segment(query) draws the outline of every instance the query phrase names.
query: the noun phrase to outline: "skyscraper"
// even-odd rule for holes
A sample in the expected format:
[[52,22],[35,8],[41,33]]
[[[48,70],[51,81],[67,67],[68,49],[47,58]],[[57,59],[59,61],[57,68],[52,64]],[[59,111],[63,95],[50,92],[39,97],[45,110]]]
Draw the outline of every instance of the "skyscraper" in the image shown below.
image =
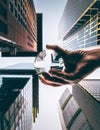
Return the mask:
[[89,130],[99,130],[100,126],[100,112],[99,114],[100,108],[100,79],[85,79],[78,84],[72,86],[72,94],[66,87],[66,89],[62,95],[59,101],[59,110],[62,127],[62,130],[67,130],[65,129],[72,130],[80,130],[80,129],[84,130],[88,129]]
[[14,77],[4,76],[0,75],[0,130],[31,130],[32,126],[32,93],[32,80],[31,76],[29,77],[24,77],[18,76],[20,77]]
[[[64,49],[73,50],[81,49],[86,48],[92,48],[99,47],[100,41],[100,1],[98,0],[68,0],[67,2],[59,24],[59,40],[62,42]],[[100,107],[100,82],[98,78],[96,79],[84,79],[80,82],[78,84],[72,85],[72,93],[70,93],[67,88],[62,95],[59,101],[59,110],[62,127],[62,130],[99,130],[100,128],[100,113],[99,115]]]
[[78,49],[85,48],[92,46],[96,46],[100,44],[100,10],[100,1],[98,0],[68,0],[66,4],[65,8],[60,21],[59,24],[59,40],[61,40],[63,44],[63,47],[70,50],[74,50]]
[[[37,52],[37,19],[35,7],[33,1],[34,0],[1,0],[0,3],[0,42],[0,50],[5,52],[10,51],[11,48],[16,47],[17,51],[26,51]],[[11,45],[8,44],[10,43]],[[6,48],[5,46],[6,44]],[[8,42],[5,42],[6,41]]]

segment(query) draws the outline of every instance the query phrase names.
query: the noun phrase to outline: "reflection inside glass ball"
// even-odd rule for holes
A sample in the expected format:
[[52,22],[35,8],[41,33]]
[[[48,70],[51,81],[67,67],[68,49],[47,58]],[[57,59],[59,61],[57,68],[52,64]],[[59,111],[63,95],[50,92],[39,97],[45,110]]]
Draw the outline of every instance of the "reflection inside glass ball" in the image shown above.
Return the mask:
[[35,58],[34,63],[34,67],[37,73],[37,74],[41,74],[43,72],[47,72],[51,69],[54,68],[61,69],[62,70],[64,66],[63,63],[63,61],[61,57],[57,55],[58,54],[51,50],[44,50],[40,52]]

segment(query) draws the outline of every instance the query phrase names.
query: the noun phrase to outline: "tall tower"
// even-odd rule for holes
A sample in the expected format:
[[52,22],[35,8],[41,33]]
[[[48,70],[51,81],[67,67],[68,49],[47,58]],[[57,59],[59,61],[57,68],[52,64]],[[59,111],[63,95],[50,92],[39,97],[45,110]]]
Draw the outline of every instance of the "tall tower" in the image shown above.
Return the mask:
[[98,0],[68,0],[66,4],[65,8],[60,21],[59,24],[59,41],[60,39],[63,43],[63,47],[70,50],[73,50],[85,48],[93,46],[94,47],[100,44],[100,10],[100,1]]
[[99,130],[100,126],[100,112],[99,114],[100,108],[100,80],[98,79],[85,79],[78,84],[72,86],[72,92],[71,94],[67,87],[66,89],[62,95],[59,101],[59,113],[61,121],[62,130],[80,130],[80,129],[84,130],[88,129],[89,130]]
[[[81,49],[86,48],[84,49],[96,48],[100,47],[100,1],[98,0],[72,0],[68,0],[67,2],[59,24],[59,40],[61,40],[63,44],[64,49],[73,50]],[[61,97],[59,101],[59,110],[62,127],[62,130],[99,130],[100,128],[100,112],[99,114],[100,108],[100,78],[92,78],[92,74],[90,79],[84,79],[80,82],[78,84],[72,85],[72,93],[70,93],[68,89],[65,90]],[[100,70],[96,70],[99,71],[100,71]]]
[[37,19],[35,7],[33,1],[34,0],[0,0],[0,50],[4,52],[8,52],[13,51],[10,49],[15,47],[17,50],[15,51],[21,52],[19,51],[24,51],[29,52],[27,51],[33,52],[37,52]]

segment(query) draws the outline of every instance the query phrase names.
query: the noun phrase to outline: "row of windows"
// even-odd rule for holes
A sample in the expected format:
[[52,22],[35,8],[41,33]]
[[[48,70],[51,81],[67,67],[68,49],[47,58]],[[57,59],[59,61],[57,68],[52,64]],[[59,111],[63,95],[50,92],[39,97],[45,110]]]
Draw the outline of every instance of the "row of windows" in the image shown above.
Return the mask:
[[[78,49],[87,47],[92,46],[93,46],[97,45],[98,39],[97,41],[97,37],[92,37],[94,38],[89,39],[85,41],[86,40],[82,41],[78,41],[80,42],[74,41],[69,43],[65,43],[65,48],[67,45],[67,48],[71,50],[74,49]],[[99,40],[100,40],[100,39],[99,38]]]
[[98,16],[99,18],[100,13],[98,9],[99,5],[98,7],[99,3],[98,1],[97,4],[95,6],[91,7],[92,8],[88,10],[84,15],[84,17],[83,15],[80,19],[70,31],[64,36],[63,40],[65,40],[66,39],[77,31],[80,29],[78,28],[81,28],[86,25],[86,24],[90,22],[89,26],[87,26],[86,30],[90,30],[88,29],[94,27],[96,21],[97,22],[98,20],[97,18],[94,23],[95,16],[96,18]]
[[95,80],[90,80],[86,82],[87,81],[81,81],[80,84],[85,90],[89,93],[98,101],[100,101],[100,92],[99,94],[100,90],[99,84],[100,82],[99,80],[97,80],[93,79]]
[[[27,13],[27,17],[26,14],[26,10],[25,12],[26,8],[27,7],[24,7],[24,10],[22,4],[21,5],[21,0],[17,1],[19,0],[17,0],[13,2],[11,0],[9,3],[9,9],[10,11],[21,25],[22,25],[22,27],[26,29],[28,25],[29,28],[28,31],[32,37],[31,43],[32,41],[33,44],[33,39],[36,40],[36,27],[34,22],[34,18],[32,14],[33,12],[31,8],[29,7],[32,5],[28,5]],[[33,48],[33,45],[32,44],[28,42],[27,41],[27,45]],[[25,4],[23,5],[25,6]]]
[[[34,13],[35,12],[31,10],[34,8],[30,7],[32,5],[28,5],[27,10],[27,17],[26,14],[26,4],[25,0],[22,1],[22,0],[17,1],[19,0],[14,0],[14,2],[12,1],[9,2],[9,9],[10,11],[15,17],[22,26],[26,29],[27,25],[28,26],[31,28],[32,32],[35,32],[36,27],[35,26],[34,22],[31,21],[34,21],[35,17],[33,18]],[[29,2],[28,4],[30,4]],[[33,14],[31,14],[32,12]]]
[[8,0],[17,8],[18,8],[19,11],[21,11],[21,9],[25,10],[26,6],[26,1],[24,0]]
[[[26,11],[22,9],[18,8],[18,9],[14,6],[12,2],[9,2],[9,8],[12,13],[15,13],[15,9],[17,13],[15,14],[19,13],[23,18],[24,20],[26,17]],[[18,5],[18,7],[19,7],[19,6]]]
[[27,42],[27,45],[33,48],[33,45],[31,43]]
[[[93,41],[95,42],[93,42],[90,44],[82,44],[78,46],[76,46],[68,45],[67,47],[69,50],[73,50],[82,49],[87,47],[96,46],[97,44],[97,42]],[[100,41],[98,41],[98,43],[99,45],[100,43],[99,44]],[[64,46],[66,49],[66,45]]]
[[77,43],[76,44],[74,40],[73,43],[69,44],[65,44],[64,47],[65,49],[66,47],[70,50],[75,50],[84,48],[88,47],[95,46],[97,45],[97,42],[98,42],[99,45],[99,43],[100,41],[95,41],[90,42],[92,43],[88,43],[80,42],[80,44],[78,46]]
[[26,17],[25,10],[24,12],[21,8],[21,13],[20,10],[19,5],[17,10],[16,8],[11,1],[10,3],[9,1],[9,9],[10,11],[15,17],[22,26],[26,29]]
[[28,31],[33,38],[34,39],[36,40],[37,34],[36,36],[37,32],[37,29],[35,28],[37,28],[36,25],[35,20],[32,25],[32,21],[31,20],[30,22],[28,18],[27,20],[27,26],[30,28],[27,28]]
[[97,19],[91,22],[95,25],[93,26],[92,27],[90,21],[89,24],[84,27],[84,28],[79,31],[77,32],[79,33],[75,33],[73,36],[73,38],[71,37],[67,38],[68,43],[69,42],[73,41],[73,39],[77,39],[78,41],[78,39],[83,40],[85,37],[85,39],[95,35],[96,34],[99,27],[99,22],[97,20]]
[[[32,19],[34,18],[30,19],[30,16],[26,16],[28,17],[27,20],[27,25],[29,28],[30,29],[27,28],[30,34],[34,36],[33,39],[35,39],[36,35],[36,23],[34,19]],[[32,15],[31,14],[31,16],[32,16]]]
[[99,32],[100,26],[98,20],[99,22],[99,17],[94,18],[96,19],[92,19],[94,20],[90,22],[89,20],[89,22],[86,26],[79,31],[68,38],[64,41],[64,43],[67,48],[73,50],[71,49],[76,49],[74,50],[87,47],[94,46],[98,44],[97,42],[98,42],[100,37],[99,36]]
[[[86,130],[91,130],[91,126],[87,118],[83,112],[80,108],[74,97],[72,96],[68,89],[66,89],[62,95],[60,99],[60,105],[63,115],[65,125],[68,129],[69,130],[74,130],[78,129],[79,130],[83,130],[84,128],[84,130],[88,129]],[[64,106],[63,108],[61,107]]]
[[[34,29],[34,32],[32,29],[31,32],[29,28],[28,27],[27,29],[29,34],[31,35],[32,39],[34,39],[36,42],[37,39],[36,33],[37,34]],[[29,27],[29,25],[27,26]],[[28,38],[29,38],[29,37],[28,36]]]

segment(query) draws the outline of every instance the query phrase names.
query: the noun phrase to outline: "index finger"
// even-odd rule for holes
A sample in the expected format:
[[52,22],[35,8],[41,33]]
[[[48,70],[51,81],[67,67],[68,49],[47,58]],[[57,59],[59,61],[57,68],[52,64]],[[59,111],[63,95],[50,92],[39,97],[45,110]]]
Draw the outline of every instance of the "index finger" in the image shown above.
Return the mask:
[[68,52],[66,51],[65,53],[65,50],[57,45],[46,45],[47,50],[48,49],[51,49],[55,51],[55,52],[59,54],[64,55]]

